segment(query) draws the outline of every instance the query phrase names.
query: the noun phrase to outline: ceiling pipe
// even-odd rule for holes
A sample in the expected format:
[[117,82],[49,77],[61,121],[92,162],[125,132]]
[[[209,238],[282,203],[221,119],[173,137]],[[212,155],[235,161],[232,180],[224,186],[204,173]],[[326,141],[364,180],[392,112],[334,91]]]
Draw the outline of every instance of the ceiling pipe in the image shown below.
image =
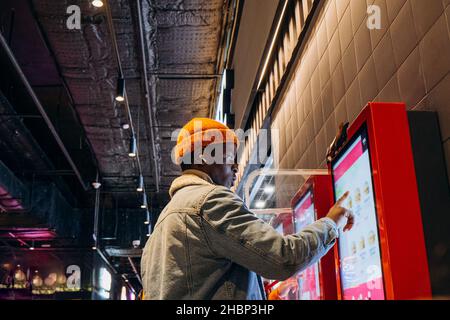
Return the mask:
[[[155,175],[155,186],[158,193],[159,191],[159,177],[158,162],[156,156],[156,152],[153,129],[153,119],[149,103],[149,99],[147,77],[145,59],[144,55],[144,64],[145,84],[146,82],[145,88],[147,100],[147,107],[149,108],[150,128],[150,139],[152,147]],[[108,2],[105,3],[106,11],[106,15],[108,24],[117,61],[119,72],[121,77],[123,77],[123,71],[121,63],[119,51],[112,16],[111,9]],[[124,101],[129,118],[130,124],[131,133],[134,138],[136,135],[136,131],[133,124],[133,121],[126,90],[125,89],[124,96]],[[136,157],[139,173],[142,174],[143,172],[139,157],[139,148],[137,148]],[[142,34],[141,32],[141,41],[143,41]],[[141,24],[139,29],[142,30]],[[139,118],[139,111],[138,116]],[[144,191],[145,193],[145,186]]]
[[153,157],[155,176],[155,180],[156,192],[159,192],[160,188],[160,178],[159,165],[157,160],[156,151],[155,138],[153,121],[153,114],[151,106],[149,88],[148,78],[146,57],[144,47],[144,37],[142,15],[141,0],[136,0],[136,2],[138,13],[139,37],[141,50],[142,63],[144,78],[144,84],[145,94],[147,105],[147,109],[149,117],[150,132],[150,136],[151,146]]
[[84,190],[87,191],[90,185],[84,181],[78,169],[69,153],[52,123],[46,112],[44,108],[35,94],[25,75],[24,74],[14,56],[6,42],[6,41],[0,33],[0,42],[3,49],[6,53],[11,63],[18,74],[23,83],[25,88],[35,104],[52,134],[58,145],[63,153],[65,157],[78,179]]
[[136,267],[132,259],[130,258],[132,257],[127,257],[129,262],[132,267],[134,274],[135,272],[136,277],[141,285],[142,285],[142,283],[139,272],[138,272]]

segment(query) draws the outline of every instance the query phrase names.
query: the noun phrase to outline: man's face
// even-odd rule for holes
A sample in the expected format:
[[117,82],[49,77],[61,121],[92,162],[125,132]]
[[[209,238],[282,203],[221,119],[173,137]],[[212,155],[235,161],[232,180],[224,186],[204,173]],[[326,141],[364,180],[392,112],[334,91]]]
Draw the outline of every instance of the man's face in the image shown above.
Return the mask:
[[230,188],[233,186],[236,179],[236,175],[238,171],[238,164],[211,164],[213,165],[208,165],[209,169],[209,174],[214,183]]
[[228,146],[228,149],[224,149],[223,156],[223,161],[219,161],[221,162],[208,165],[208,172],[211,178],[216,184],[224,186],[228,188],[232,187],[234,184],[238,170],[237,157],[237,153],[234,146]]

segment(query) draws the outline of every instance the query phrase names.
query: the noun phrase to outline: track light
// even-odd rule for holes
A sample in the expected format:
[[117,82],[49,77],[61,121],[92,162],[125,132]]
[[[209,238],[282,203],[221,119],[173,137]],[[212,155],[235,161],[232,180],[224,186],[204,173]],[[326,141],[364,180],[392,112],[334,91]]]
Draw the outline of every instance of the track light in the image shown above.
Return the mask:
[[144,223],[145,225],[149,225],[150,223],[150,215],[149,210],[146,210],[146,221]]
[[274,193],[275,189],[276,188],[272,185],[266,185],[263,190],[265,192],[263,193],[270,194]]
[[256,208],[261,209],[265,207],[266,206],[266,202],[263,200],[258,200],[257,202],[256,200],[255,206]]
[[142,198],[142,202],[141,207],[142,209],[146,209],[148,207],[147,198],[146,194],[144,193]]
[[130,141],[130,149],[128,155],[133,158],[136,157],[137,151],[137,142],[135,137],[133,136]]
[[116,101],[121,102],[123,102],[125,99],[125,82],[124,78],[120,77],[119,77],[117,81],[117,86]]
[[92,3],[92,5],[98,8],[102,7],[104,4],[102,0],[94,0],[90,3]]
[[142,175],[140,175],[139,178],[139,184],[136,190],[138,191],[136,192],[143,192],[144,190],[144,180]]

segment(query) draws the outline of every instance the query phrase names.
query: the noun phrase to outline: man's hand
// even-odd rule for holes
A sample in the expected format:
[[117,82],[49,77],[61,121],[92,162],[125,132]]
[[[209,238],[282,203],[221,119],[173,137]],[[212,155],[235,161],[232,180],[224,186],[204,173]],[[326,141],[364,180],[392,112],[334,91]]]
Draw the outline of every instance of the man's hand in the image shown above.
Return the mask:
[[343,231],[347,231],[352,229],[354,222],[354,216],[352,212],[342,207],[342,204],[348,196],[349,192],[347,191],[335,204],[329,211],[327,215],[327,217],[333,220],[340,229],[343,225],[344,226]]

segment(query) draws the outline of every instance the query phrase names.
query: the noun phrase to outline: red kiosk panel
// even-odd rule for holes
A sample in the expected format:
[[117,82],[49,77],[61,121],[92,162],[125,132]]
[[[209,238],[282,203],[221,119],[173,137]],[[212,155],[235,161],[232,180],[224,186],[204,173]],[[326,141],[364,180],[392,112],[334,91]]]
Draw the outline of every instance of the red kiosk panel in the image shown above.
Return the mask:
[[[294,216],[294,231],[299,232],[303,228],[316,220],[326,216],[333,203],[333,197],[331,177],[329,175],[319,176],[311,176],[293,198],[291,202]],[[299,299],[304,300],[335,300],[337,297],[334,258],[334,252],[332,250],[316,264],[308,268],[298,275],[299,291]]]
[[[319,273],[319,264],[317,263],[309,267],[297,275],[298,287],[298,298],[301,300],[320,300],[321,296]],[[294,228],[295,232],[300,232],[305,227],[312,223],[316,220],[316,216],[312,196],[312,190],[308,190],[303,196],[294,208]]]
[[427,299],[431,297],[428,268],[419,201],[406,110],[406,105],[398,103],[370,103],[361,113],[349,128],[348,133],[349,141],[333,160],[330,166],[333,180],[335,200],[346,191],[351,191],[346,204],[356,215],[356,224],[352,230],[341,234],[335,249],[338,293],[339,299]]

